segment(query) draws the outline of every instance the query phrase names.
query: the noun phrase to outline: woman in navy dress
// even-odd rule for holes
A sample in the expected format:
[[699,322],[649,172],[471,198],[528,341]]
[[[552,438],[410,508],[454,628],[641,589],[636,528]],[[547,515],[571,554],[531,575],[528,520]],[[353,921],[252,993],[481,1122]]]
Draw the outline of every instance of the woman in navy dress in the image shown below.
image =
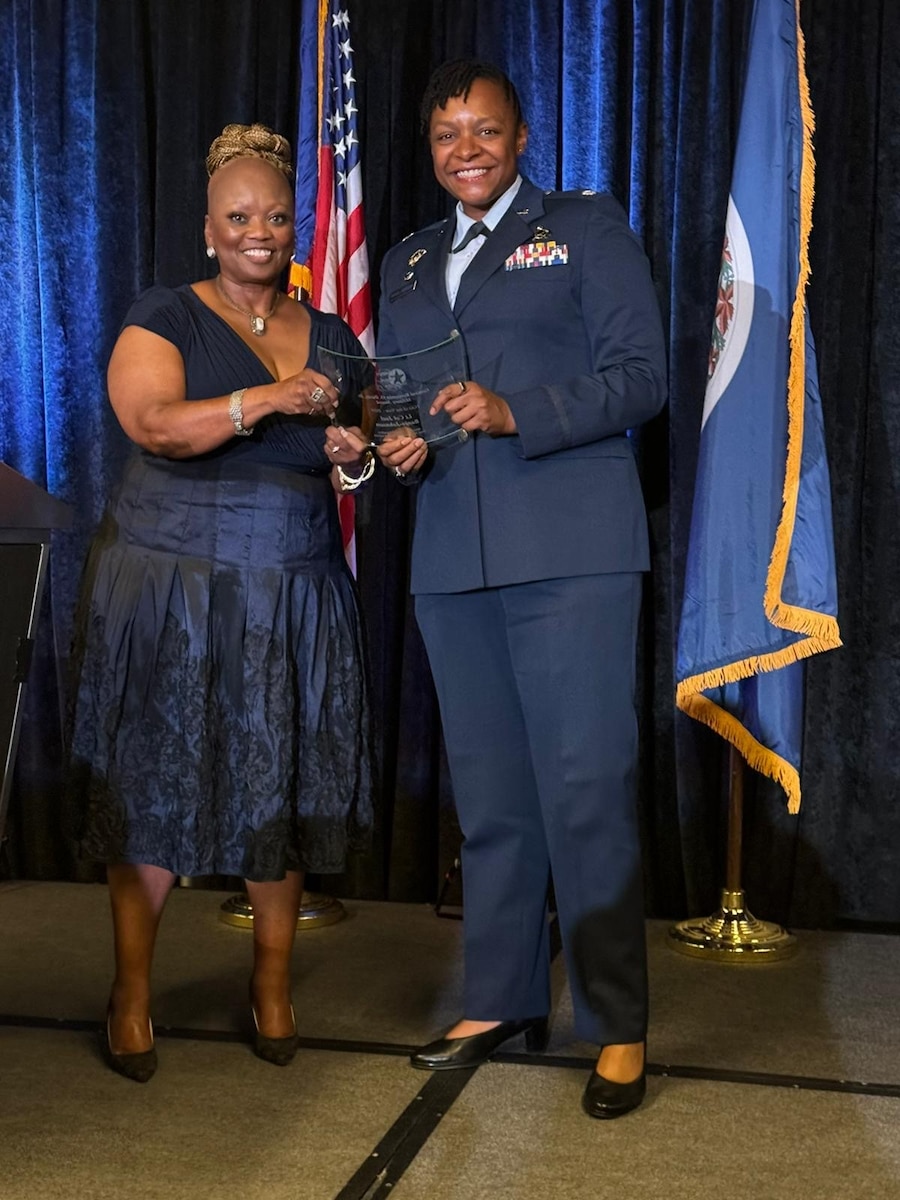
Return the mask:
[[348,850],[364,845],[372,823],[370,736],[362,642],[355,587],[344,559],[335,494],[369,477],[373,461],[333,423],[339,396],[318,365],[319,346],[358,355],[360,345],[343,322],[284,297],[278,285],[293,250],[293,200],[289,144],[264,126],[229,126],[210,148],[206,246],[220,268],[217,277],[177,288],[152,287],[130,309],[110,360],[107,386],[115,414],[136,449],[89,553],[76,633],[77,680],[71,711],[72,780],[80,805],[80,848],[87,857],[106,863],[113,918],[116,971],[106,1020],[108,1056],[113,1069],[142,1083],[157,1069],[150,1013],[150,974],[157,927],[175,877],[220,874],[244,877],[254,914],[254,954],[250,993],[257,1054],[281,1066],[295,1055],[298,1039],[291,997],[290,962],[305,871],[341,872]]

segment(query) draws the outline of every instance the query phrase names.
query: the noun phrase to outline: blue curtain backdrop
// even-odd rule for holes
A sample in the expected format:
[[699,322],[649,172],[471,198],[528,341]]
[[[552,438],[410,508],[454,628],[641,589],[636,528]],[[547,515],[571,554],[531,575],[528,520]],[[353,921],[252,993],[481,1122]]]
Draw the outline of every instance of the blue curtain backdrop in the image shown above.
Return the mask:
[[[58,827],[60,765],[58,668],[64,661],[81,558],[126,447],[103,394],[105,363],[130,298],[154,279],[175,284],[209,272],[202,250],[205,147],[225,122],[260,119],[292,135],[296,122],[300,0],[191,0],[7,0],[0,15],[0,87],[4,103],[0,188],[8,250],[0,262],[0,303],[6,316],[1,387],[0,458],[75,506],[76,532],[56,540],[14,791],[5,873],[62,879],[76,872]],[[445,58],[475,54],[499,62],[518,83],[531,131],[524,169],[542,186],[609,188],[623,203],[651,258],[669,338],[671,395],[668,413],[642,432],[638,445],[655,548],[641,637],[642,802],[649,912],[673,917],[710,910],[721,882],[724,757],[719,739],[674,712],[672,661],[741,72],[747,0],[348,0],[357,65],[368,241],[375,263],[391,243],[448,210],[418,130],[418,102],[431,68]],[[895,733],[900,697],[896,657],[898,553],[894,536],[900,430],[897,351],[880,318],[887,299],[881,266],[896,260],[896,209],[898,20],[888,0],[862,0],[852,14],[820,0],[803,0],[820,160],[810,296],[831,452],[845,650],[811,665],[803,813],[789,820],[774,789],[749,777],[745,872],[750,898],[764,915],[805,925],[853,920],[900,922],[900,883],[890,865],[900,848],[900,816],[890,807],[892,747],[878,738]],[[361,506],[361,581],[380,719],[383,777],[378,852],[336,883],[344,892],[416,900],[432,895],[457,846],[434,701],[421,646],[404,598],[409,496],[382,479]]]
[[[295,121],[297,19],[293,4],[251,5],[239,0],[192,0],[191,4],[92,0],[5,0],[0,13],[0,93],[5,120],[0,135],[0,205],[9,251],[0,257],[0,296],[6,313],[0,393],[0,459],[72,505],[75,519],[73,534],[54,535],[44,605],[29,682],[9,822],[11,868],[16,874],[54,878],[74,872],[70,849],[60,830],[61,715],[72,612],[86,546],[128,446],[105,398],[105,366],[125,312],[135,295],[154,280],[174,284],[206,273],[202,234],[206,177],[203,162],[209,142],[227,121],[261,120],[290,130]],[[217,35],[227,20],[228,38],[220,49]]]

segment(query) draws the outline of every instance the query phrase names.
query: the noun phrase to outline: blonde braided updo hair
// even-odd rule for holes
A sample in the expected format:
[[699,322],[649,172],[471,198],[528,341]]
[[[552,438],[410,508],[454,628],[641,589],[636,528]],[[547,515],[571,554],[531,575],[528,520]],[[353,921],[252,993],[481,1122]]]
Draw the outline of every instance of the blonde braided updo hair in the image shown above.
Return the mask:
[[291,147],[288,140],[265,125],[254,123],[250,125],[228,123],[211,144],[206,160],[206,169],[209,176],[233,159],[247,157],[263,159],[284,175],[291,182],[293,178],[293,169],[291,161]]

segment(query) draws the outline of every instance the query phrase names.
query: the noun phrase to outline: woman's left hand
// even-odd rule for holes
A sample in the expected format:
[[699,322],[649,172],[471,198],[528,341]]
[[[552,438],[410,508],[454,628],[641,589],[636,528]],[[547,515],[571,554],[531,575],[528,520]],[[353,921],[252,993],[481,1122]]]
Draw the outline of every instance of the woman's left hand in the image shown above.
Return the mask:
[[506,401],[495,393],[472,381],[459,381],[446,386],[436,395],[429,412],[433,415],[444,410],[456,424],[469,432],[481,431],[496,436],[513,435],[517,428],[513,415]]
[[332,464],[339,465],[343,467],[353,467],[359,465],[369,444],[362,433],[359,427],[332,426],[327,427],[325,431],[325,453]]

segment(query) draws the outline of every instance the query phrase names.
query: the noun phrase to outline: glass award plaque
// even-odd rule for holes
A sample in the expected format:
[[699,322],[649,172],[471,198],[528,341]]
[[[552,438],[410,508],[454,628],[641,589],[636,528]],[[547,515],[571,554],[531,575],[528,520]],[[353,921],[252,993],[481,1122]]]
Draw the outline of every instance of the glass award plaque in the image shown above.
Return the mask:
[[318,346],[319,366],[338,389],[342,402],[353,401],[362,406],[362,426],[364,434],[376,445],[397,434],[422,437],[432,447],[466,440],[468,434],[443,411],[433,415],[429,411],[434,398],[445,386],[464,380],[468,373],[462,337],[454,330],[449,338],[435,345],[409,354],[375,357],[347,355],[326,347]]

